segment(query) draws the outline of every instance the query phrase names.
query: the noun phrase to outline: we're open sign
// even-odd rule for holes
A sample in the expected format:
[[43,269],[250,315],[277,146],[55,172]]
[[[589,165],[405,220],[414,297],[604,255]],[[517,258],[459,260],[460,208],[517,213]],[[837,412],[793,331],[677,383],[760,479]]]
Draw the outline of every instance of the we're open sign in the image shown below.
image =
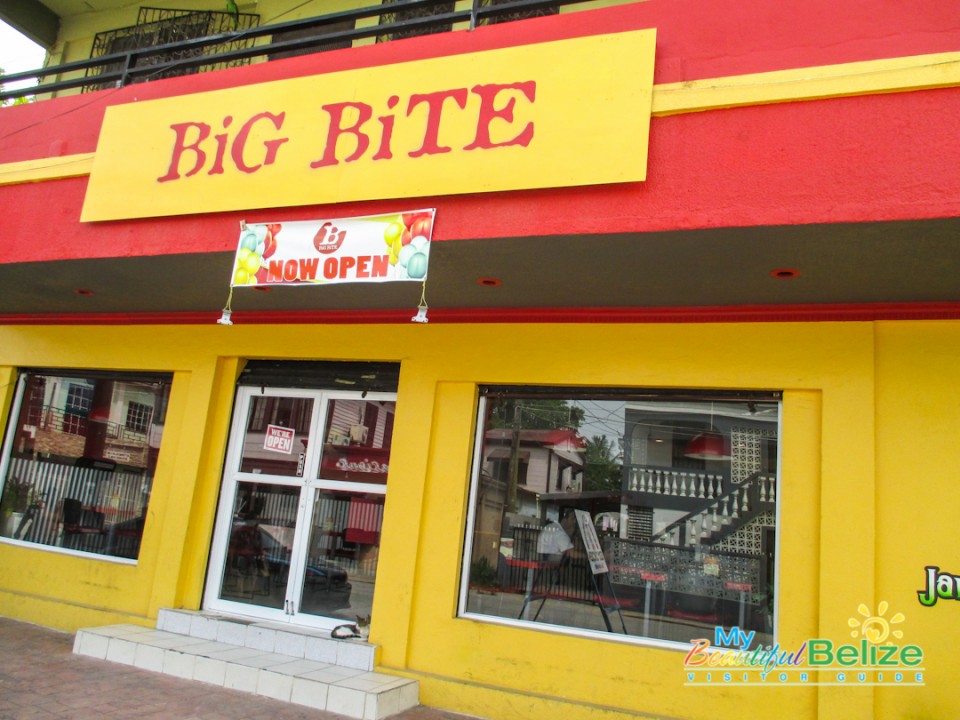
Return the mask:
[[292,454],[295,431],[292,429],[268,424],[264,441],[264,449],[270,451],[287,454]]

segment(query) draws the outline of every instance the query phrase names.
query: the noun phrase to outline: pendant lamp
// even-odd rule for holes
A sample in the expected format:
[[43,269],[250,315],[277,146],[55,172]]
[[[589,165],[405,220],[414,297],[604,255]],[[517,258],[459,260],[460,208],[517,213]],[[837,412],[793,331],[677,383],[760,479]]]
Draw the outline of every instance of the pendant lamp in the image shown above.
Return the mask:
[[730,446],[728,440],[718,432],[712,429],[696,435],[687,445],[684,453],[685,457],[706,460],[722,460],[727,461],[731,460]]
[[710,429],[700,433],[690,440],[685,449],[684,453],[685,457],[706,460],[729,461],[731,457],[730,445],[728,439],[713,427],[713,405],[711,401],[710,420]]

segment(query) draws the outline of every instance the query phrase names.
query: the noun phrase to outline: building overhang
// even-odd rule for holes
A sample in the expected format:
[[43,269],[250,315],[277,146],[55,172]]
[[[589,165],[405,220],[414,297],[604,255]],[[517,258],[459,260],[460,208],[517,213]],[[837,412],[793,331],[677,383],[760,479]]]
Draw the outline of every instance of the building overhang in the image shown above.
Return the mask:
[[[956,247],[960,218],[934,220],[743,228],[629,234],[488,238],[434,243],[426,294],[431,320],[495,322],[500,321],[637,321],[802,320],[960,317],[960,261]],[[234,252],[224,252],[0,264],[0,322],[214,322],[226,300]],[[422,291],[418,283],[392,283],[373,286],[351,284],[317,287],[236,288],[231,303],[236,322],[407,322],[415,311]]]
[[0,9],[0,21],[5,22],[38,44],[48,49],[56,43],[59,31],[61,15],[39,0],[14,0],[5,4]]

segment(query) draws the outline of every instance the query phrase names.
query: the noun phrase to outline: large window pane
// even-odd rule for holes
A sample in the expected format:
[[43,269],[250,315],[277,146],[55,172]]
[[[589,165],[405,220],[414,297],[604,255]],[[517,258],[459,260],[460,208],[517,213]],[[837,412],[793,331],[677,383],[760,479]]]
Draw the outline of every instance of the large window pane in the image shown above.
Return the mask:
[[384,495],[320,490],[316,494],[313,507],[308,556],[299,608],[300,612],[355,621],[358,616],[370,616],[374,583],[378,560],[384,501]]
[[774,592],[779,402],[775,393],[631,393],[622,391],[520,390],[499,387],[482,393],[477,456],[474,461],[472,514],[461,609],[468,614],[683,643],[711,635],[719,624],[756,631],[755,644],[771,642]]
[[304,470],[304,462],[311,425],[314,400],[310,397],[265,395],[252,398],[247,421],[240,467],[241,472],[290,477],[301,477]]
[[396,403],[392,401],[359,399],[336,399],[330,401],[324,434],[324,445],[319,474],[320,479],[386,484]]
[[171,379],[169,375],[146,377],[122,373],[56,374],[40,371],[24,372],[17,401],[18,413],[10,422],[2,460],[2,488],[0,496],[0,537],[115,557],[132,558],[138,557],[164,424]]
[[228,550],[219,597],[277,609],[283,608],[290,566],[300,491],[297,487],[248,482],[237,483]]

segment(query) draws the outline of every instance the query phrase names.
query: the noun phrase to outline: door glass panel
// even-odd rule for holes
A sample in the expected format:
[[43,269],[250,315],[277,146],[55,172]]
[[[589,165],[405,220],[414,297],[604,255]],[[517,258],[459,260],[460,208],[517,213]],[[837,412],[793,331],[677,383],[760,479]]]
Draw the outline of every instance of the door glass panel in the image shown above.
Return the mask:
[[219,598],[276,609],[283,609],[289,572],[300,493],[300,488],[239,481],[234,506],[230,536]]
[[396,403],[392,401],[357,399],[332,399],[329,404],[324,435],[324,445],[319,474],[321,479],[386,484]]
[[292,477],[302,477],[304,460],[310,430],[314,399],[309,397],[260,396],[251,397],[245,431],[240,468],[241,472]]
[[384,495],[318,490],[314,502],[307,563],[304,572],[304,581],[299,610],[304,613],[344,619],[354,621],[356,617],[370,615],[378,556],[383,513]]

